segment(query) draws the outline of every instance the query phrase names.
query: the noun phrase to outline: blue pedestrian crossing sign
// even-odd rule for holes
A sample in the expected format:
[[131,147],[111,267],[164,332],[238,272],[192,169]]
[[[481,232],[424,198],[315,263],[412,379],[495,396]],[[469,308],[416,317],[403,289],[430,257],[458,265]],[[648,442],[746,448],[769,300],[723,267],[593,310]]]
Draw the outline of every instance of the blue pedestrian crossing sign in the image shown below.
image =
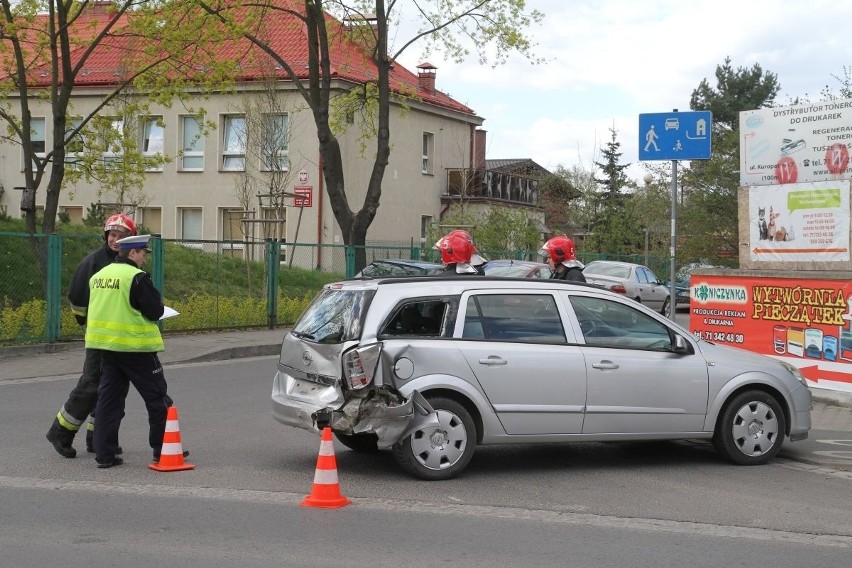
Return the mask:
[[708,111],[651,113],[639,115],[639,161],[668,160],[705,160],[710,158],[711,148],[712,113]]

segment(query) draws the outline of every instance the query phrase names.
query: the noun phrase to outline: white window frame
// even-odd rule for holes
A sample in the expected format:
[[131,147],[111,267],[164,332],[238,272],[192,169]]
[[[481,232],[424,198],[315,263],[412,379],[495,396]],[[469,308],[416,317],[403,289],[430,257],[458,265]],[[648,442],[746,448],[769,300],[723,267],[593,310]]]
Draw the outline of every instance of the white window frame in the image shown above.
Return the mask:
[[421,173],[425,175],[433,175],[434,149],[434,133],[424,131],[422,135],[422,166]]
[[[85,151],[85,139],[80,131],[74,138],[70,137],[70,133],[77,128],[78,128],[82,121],[80,118],[73,118],[68,120],[66,125],[65,146],[65,167],[74,170],[79,169],[78,159]],[[76,144],[78,147],[79,151],[72,150]]]
[[124,122],[123,118],[114,117],[110,119],[110,128],[119,133],[119,143],[108,146],[103,153],[102,158],[105,169],[109,169],[114,167],[112,164],[123,161],[123,148],[121,144],[124,134]]
[[[32,117],[30,124],[30,139],[34,152],[35,157],[43,159],[46,157],[46,132],[47,122],[46,117]],[[41,151],[36,150],[36,145],[40,142],[42,145]],[[32,165],[33,171],[37,170],[37,165],[35,161],[33,161]],[[22,172],[24,169],[23,164],[25,163],[22,156]]]
[[[181,115],[180,120],[181,144],[182,151],[180,171],[187,172],[200,172],[204,170],[205,138],[201,128],[199,117],[190,115]],[[201,167],[187,164],[197,162],[200,157]],[[194,123],[194,127],[186,128],[190,121]]]
[[287,113],[263,114],[263,132],[261,154],[261,171],[289,171],[289,158],[288,154],[289,138],[289,117]]
[[[142,119],[141,138],[140,148],[143,158],[157,158],[163,156],[165,152],[165,129],[163,125],[163,117],[159,116],[149,116]],[[156,165],[146,167],[145,171],[152,172],[163,171],[162,161]]]
[[222,119],[222,134],[221,171],[243,172],[246,168],[246,147],[247,129],[246,118],[244,114],[234,114],[232,115],[224,115]]
[[[202,240],[203,236],[203,208],[199,207],[179,207],[177,211],[179,221],[180,235],[180,240],[187,240],[191,241]],[[198,236],[187,236],[186,232],[187,220],[186,215],[190,213],[197,214],[198,216],[197,222],[198,226]],[[201,243],[190,243],[190,246],[201,246]]]

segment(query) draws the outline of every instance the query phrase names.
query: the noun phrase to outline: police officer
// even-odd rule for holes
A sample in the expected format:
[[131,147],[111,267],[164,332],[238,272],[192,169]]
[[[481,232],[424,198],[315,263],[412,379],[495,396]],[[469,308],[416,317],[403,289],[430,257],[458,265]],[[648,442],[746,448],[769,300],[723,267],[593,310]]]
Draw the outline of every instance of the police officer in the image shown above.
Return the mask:
[[98,468],[108,468],[123,463],[123,459],[117,456],[119,427],[125,411],[125,400],[131,383],[143,398],[148,412],[149,430],[149,443],[153,450],[155,462],[159,461],[167,419],[167,408],[172,405],[157,352],[165,350],[157,322],[164,313],[162,300],[150,277],[141,267],[150,251],[147,246],[150,235],[140,235],[119,239],[119,251],[115,261],[92,276],[89,283],[90,293],[85,341],[86,348],[99,351],[102,363],[102,373],[96,410],[97,424],[94,433],[94,446]]
[[441,252],[444,271],[438,275],[446,276],[459,274],[464,275],[484,275],[483,266],[486,260],[479,255],[471,237],[467,231],[458,229],[452,231],[437,241],[433,248]]
[[587,282],[582,272],[584,268],[583,263],[576,259],[574,241],[566,236],[557,236],[548,240],[539,251],[541,255],[546,257],[546,260],[552,272],[551,279],[558,279],[572,281]]
[[[46,436],[59,454],[67,458],[73,458],[77,455],[73,445],[74,437],[90,413],[95,410],[100,379],[100,353],[95,350],[86,349],[83,370],[77,384],[72,390],[67,400],[59,410]],[[80,325],[85,325],[87,313],[86,308],[89,298],[89,280],[94,274],[114,261],[119,247],[117,241],[124,237],[136,235],[136,229],[134,221],[122,212],[107,218],[103,228],[103,246],[87,255],[78,265],[72,278],[68,295],[75,318]],[[94,425],[94,413],[87,427],[86,443],[87,451],[93,452],[92,436]],[[117,448],[117,452],[121,454],[121,448]]]

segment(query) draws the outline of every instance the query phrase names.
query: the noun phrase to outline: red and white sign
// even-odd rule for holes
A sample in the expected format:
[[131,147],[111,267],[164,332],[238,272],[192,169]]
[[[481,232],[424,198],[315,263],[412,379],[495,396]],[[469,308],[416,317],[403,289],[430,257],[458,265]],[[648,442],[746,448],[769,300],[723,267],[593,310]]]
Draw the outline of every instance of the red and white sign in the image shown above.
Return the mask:
[[826,150],[825,161],[826,167],[831,174],[842,175],[846,170],[849,163],[849,153],[846,145],[842,144],[834,144]]
[[846,99],[740,112],[740,185],[745,186],[758,186],[844,180],[852,179],[852,169],[849,162],[849,151],[852,147],[852,99]]
[[296,195],[294,199],[294,207],[312,207],[312,186],[297,186],[293,188]]

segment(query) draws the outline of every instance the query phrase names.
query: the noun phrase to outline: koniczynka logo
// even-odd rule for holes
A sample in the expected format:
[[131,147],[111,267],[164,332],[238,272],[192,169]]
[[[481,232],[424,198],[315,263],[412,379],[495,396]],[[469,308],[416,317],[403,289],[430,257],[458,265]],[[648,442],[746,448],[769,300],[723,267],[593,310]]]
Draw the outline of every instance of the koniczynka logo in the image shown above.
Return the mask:
[[702,304],[713,302],[720,302],[740,304],[745,304],[748,298],[746,288],[741,286],[734,286],[712,285],[702,282],[692,286],[691,298]]

